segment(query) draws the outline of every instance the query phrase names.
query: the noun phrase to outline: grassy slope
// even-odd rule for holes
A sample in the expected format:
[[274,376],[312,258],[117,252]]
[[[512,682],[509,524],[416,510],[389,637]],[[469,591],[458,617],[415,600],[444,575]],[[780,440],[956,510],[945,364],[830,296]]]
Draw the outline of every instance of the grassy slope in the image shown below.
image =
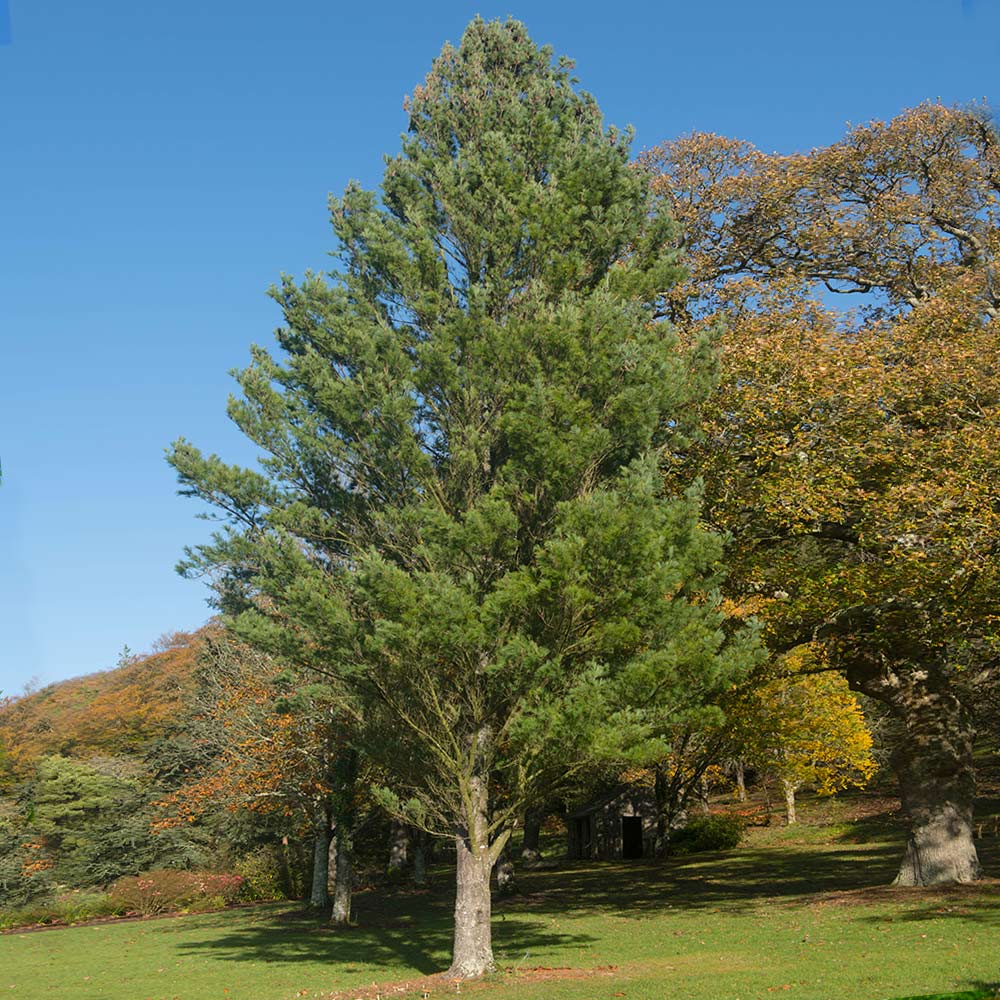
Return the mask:
[[[664,864],[570,863],[558,870],[521,874],[519,897],[496,905],[495,945],[500,965],[520,970],[485,989],[484,996],[522,1000],[603,1000],[626,995],[634,1000],[763,1000],[778,993],[807,1000],[871,1000],[961,990],[1000,980],[1000,882],[934,892],[881,889],[892,875],[900,847],[897,832],[878,818],[850,825],[827,813],[824,826],[757,831],[747,846],[729,855],[693,857]],[[0,938],[0,992],[13,997],[130,1000],[285,1000],[424,975],[443,969],[449,956],[449,873],[440,872],[432,892],[360,893],[356,902],[360,926],[336,933],[279,905],[208,915],[20,934]],[[538,966],[573,968],[582,974],[538,980],[523,973]],[[981,844],[989,871],[1000,867],[995,837]],[[454,993],[442,985],[432,990],[434,998]]]

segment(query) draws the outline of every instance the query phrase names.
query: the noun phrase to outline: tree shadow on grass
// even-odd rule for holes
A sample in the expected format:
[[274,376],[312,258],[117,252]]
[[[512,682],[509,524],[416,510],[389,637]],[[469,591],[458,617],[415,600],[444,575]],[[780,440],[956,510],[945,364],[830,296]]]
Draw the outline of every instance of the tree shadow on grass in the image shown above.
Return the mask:
[[653,910],[707,908],[725,908],[732,911],[754,909],[765,903],[809,897],[828,892],[871,888],[886,885],[895,874],[900,849],[893,845],[881,845],[876,847],[833,849],[784,848],[739,851],[722,855],[705,854],[657,862],[582,862],[559,870],[527,873],[520,877],[523,894],[500,904],[498,909],[513,912],[523,908],[542,913],[572,910],[579,912],[612,912],[617,915],[643,917]]
[[[1000,928],[1000,884],[995,880],[984,882],[923,888],[885,888],[884,901],[893,903],[892,922],[897,923],[915,923],[953,918],[964,923],[981,923]],[[882,923],[886,919],[884,914],[865,914],[858,919],[874,923]],[[883,902],[883,897],[879,895],[873,902]]]
[[[429,913],[391,917],[370,912],[367,922],[362,914],[356,925],[333,927],[304,912],[276,914],[273,919],[254,926],[242,926],[228,933],[178,945],[180,951],[224,961],[245,962],[249,960],[271,963],[325,963],[337,966],[347,973],[360,972],[362,967],[383,967],[393,975],[428,974],[442,971],[449,963],[452,940],[451,916],[442,912],[444,899],[434,899]],[[526,915],[509,915],[494,924],[495,941],[506,951],[517,953],[528,950],[574,948],[593,943],[595,939],[588,935],[553,932],[549,926]]]
[[971,989],[959,992],[925,994],[900,998],[894,998],[894,1000],[994,1000],[1000,996],[1000,982],[992,983],[977,982],[968,983]]

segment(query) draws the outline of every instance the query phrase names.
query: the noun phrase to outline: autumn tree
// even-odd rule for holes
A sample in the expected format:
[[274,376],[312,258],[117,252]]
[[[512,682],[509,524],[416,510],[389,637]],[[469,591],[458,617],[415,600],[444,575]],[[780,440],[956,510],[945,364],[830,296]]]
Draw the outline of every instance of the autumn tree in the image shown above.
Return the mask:
[[823,669],[822,650],[807,646],[794,649],[772,668],[770,677],[742,688],[727,706],[727,724],[733,749],[766,779],[775,778],[782,787],[788,825],[797,823],[795,794],[805,785],[825,796],[850,787],[863,787],[878,768],[872,753],[873,740],[859,703],[841,674]]
[[[745,143],[701,134],[667,144],[645,158],[681,224],[692,273],[665,308],[692,335],[725,314],[720,387],[707,412],[707,434],[678,467],[683,478],[696,470],[705,477],[708,521],[733,536],[729,593],[736,606],[765,620],[768,644],[777,653],[816,639],[853,688],[882,703],[904,731],[893,760],[912,827],[898,881],[900,885],[973,880],[980,874],[972,823],[974,787],[972,707],[996,681],[998,657],[998,446],[1000,442],[1000,352],[995,323],[999,141],[988,120],[978,112],[926,104],[891,121],[857,128],[831,147],[796,156],[765,155]],[[836,312],[829,292],[869,292],[858,315]]]
[[208,501],[228,523],[213,543],[191,554],[189,572],[205,572],[252,604],[233,624],[251,642],[267,645],[279,638],[288,660],[325,670],[364,696],[366,744],[393,775],[384,803],[417,827],[453,838],[458,856],[452,977],[476,976],[492,966],[490,874],[527,802],[538,802],[555,753],[567,772],[582,767],[592,747],[642,733],[628,706],[655,701],[661,718],[684,707],[701,677],[738,668],[739,649],[727,647],[715,601],[720,541],[700,528],[697,492],[664,491],[664,466],[684,442],[711,378],[705,342],[686,349],[654,313],[677,273],[669,228],[644,175],[629,167],[629,134],[605,127],[595,100],[574,87],[567,62],[534,45],[520,23],[476,20],[457,47],[446,46],[407,105],[409,128],[400,154],[387,161],[380,195],[352,185],[331,205],[341,269],[274,290],[286,321],[278,333],[280,359],[257,347],[229,413],[264,454],[261,473],[238,469],[178,441],[170,457],[186,490]]
[[276,661],[220,632],[204,642],[195,701],[198,741],[205,753],[205,763],[159,804],[162,813],[153,826],[160,833],[197,820],[219,807],[283,821],[287,830],[306,830],[314,846],[310,903],[319,910],[328,908],[329,860],[334,855],[332,923],[346,923],[350,920],[353,876],[353,842],[357,825],[367,804],[359,785],[360,758],[348,738],[351,720],[345,715],[345,704],[329,686],[316,682],[306,683]]

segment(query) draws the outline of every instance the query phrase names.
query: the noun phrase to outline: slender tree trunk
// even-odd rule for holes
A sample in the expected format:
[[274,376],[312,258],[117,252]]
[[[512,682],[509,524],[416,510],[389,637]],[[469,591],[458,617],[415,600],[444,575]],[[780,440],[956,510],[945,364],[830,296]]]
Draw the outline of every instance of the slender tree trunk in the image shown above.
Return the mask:
[[796,810],[796,785],[793,781],[782,780],[785,800],[787,825],[793,825],[797,823]]
[[350,923],[353,888],[353,842],[356,819],[354,802],[358,767],[358,756],[355,750],[347,749],[338,757],[335,770],[335,792],[333,796],[333,810],[334,832],[336,838],[334,891],[331,923],[336,925]]
[[335,881],[331,919],[331,924],[346,924],[350,922],[353,890],[353,839],[349,830],[340,829],[336,838],[335,867]]
[[394,821],[391,825],[388,867],[389,873],[400,873],[406,867],[409,857],[410,834],[406,825],[398,821]]
[[468,829],[458,830],[456,837],[456,897],[454,913],[454,939],[452,964],[445,974],[447,978],[464,979],[477,977],[494,968],[491,932],[491,903],[490,880],[493,864],[503,845],[497,844],[495,852],[488,841],[488,804],[487,777],[477,775],[471,779],[469,791],[470,811]]
[[418,831],[415,838],[414,854],[413,880],[415,885],[422,886],[426,884],[426,851],[425,844],[427,835],[422,831]]
[[746,802],[748,797],[745,782],[745,766],[742,759],[737,759],[734,763],[734,771],[737,794],[738,801],[742,803]]
[[313,868],[309,906],[316,909],[325,910],[329,904],[328,888],[330,843],[331,838],[330,819],[325,808],[319,810],[315,819],[314,836]]
[[710,813],[709,789],[707,779],[702,775],[698,780],[697,786],[699,807],[701,812],[706,815]]
[[888,663],[855,656],[847,665],[847,676],[852,687],[886,704],[904,731],[892,761],[899,780],[902,804],[910,820],[908,844],[894,885],[920,886],[970,882],[980,878],[981,870],[973,836],[973,805],[976,785],[973,761],[974,732],[968,714],[954,690],[947,668],[936,661]]
[[523,842],[521,854],[522,860],[530,862],[537,861],[540,857],[539,847],[540,831],[542,817],[538,810],[529,807],[525,813]]
[[516,879],[514,863],[509,851],[504,850],[496,869],[497,890],[502,895],[510,895],[516,892]]

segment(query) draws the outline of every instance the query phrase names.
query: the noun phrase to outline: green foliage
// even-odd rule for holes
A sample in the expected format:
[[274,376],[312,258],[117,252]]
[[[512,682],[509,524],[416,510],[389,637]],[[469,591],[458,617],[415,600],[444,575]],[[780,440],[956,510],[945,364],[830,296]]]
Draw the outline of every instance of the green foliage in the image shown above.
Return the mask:
[[200,637],[177,634],[159,643],[163,651],[147,658],[133,658],[117,670],[57,684],[0,708],[0,733],[7,748],[6,772],[0,775],[0,896],[6,905],[35,904],[52,910],[63,887],[85,888],[105,885],[121,876],[152,868],[202,867],[223,863],[231,842],[236,842],[229,817],[213,816],[213,823],[153,833],[150,827],[159,814],[155,803],[181,782],[202,756],[192,717],[198,711],[193,696],[193,667]]
[[121,915],[125,908],[106,893],[82,890],[72,890],[60,893],[51,899],[9,909],[0,909],[0,930],[43,924],[71,924],[103,917]]
[[[629,166],[630,135],[605,127],[594,98],[574,87],[567,62],[534,45],[520,23],[474,20],[457,49],[447,45],[408,104],[411,125],[399,155],[388,160],[380,194],[352,185],[330,207],[341,267],[329,277],[286,278],[272,294],[284,312],[277,357],[256,346],[229,415],[264,454],[260,472],[231,467],[180,439],[169,455],[185,492],[206,501],[227,524],[211,544],[189,552],[182,570],[212,574],[219,602],[242,637],[295,663],[315,666],[366,697],[364,745],[385,767],[392,788],[381,800],[417,826],[443,834],[475,830],[489,813],[489,829],[469,839],[493,861],[522,805],[601,754],[619,753],[743,668],[747,643],[727,644],[716,595],[722,540],[700,526],[698,491],[665,493],[663,469],[695,429],[697,408],[713,381],[709,335],[684,348],[657,315],[662,291],[679,276],[670,223],[642,174]],[[487,776],[497,792],[486,807]]]
[[693,817],[683,828],[676,831],[671,837],[671,850],[677,854],[688,854],[711,851],[726,851],[735,849],[740,843],[745,829],[743,821],[737,816],[719,814]]
[[235,872],[243,879],[240,898],[249,902],[298,898],[304,893],[305,885],[301,880],[295,884],[290,884],[288,874],[288,860],[282,856],[280,847],[266,846],[250,852],[236,862],[233,867]]

